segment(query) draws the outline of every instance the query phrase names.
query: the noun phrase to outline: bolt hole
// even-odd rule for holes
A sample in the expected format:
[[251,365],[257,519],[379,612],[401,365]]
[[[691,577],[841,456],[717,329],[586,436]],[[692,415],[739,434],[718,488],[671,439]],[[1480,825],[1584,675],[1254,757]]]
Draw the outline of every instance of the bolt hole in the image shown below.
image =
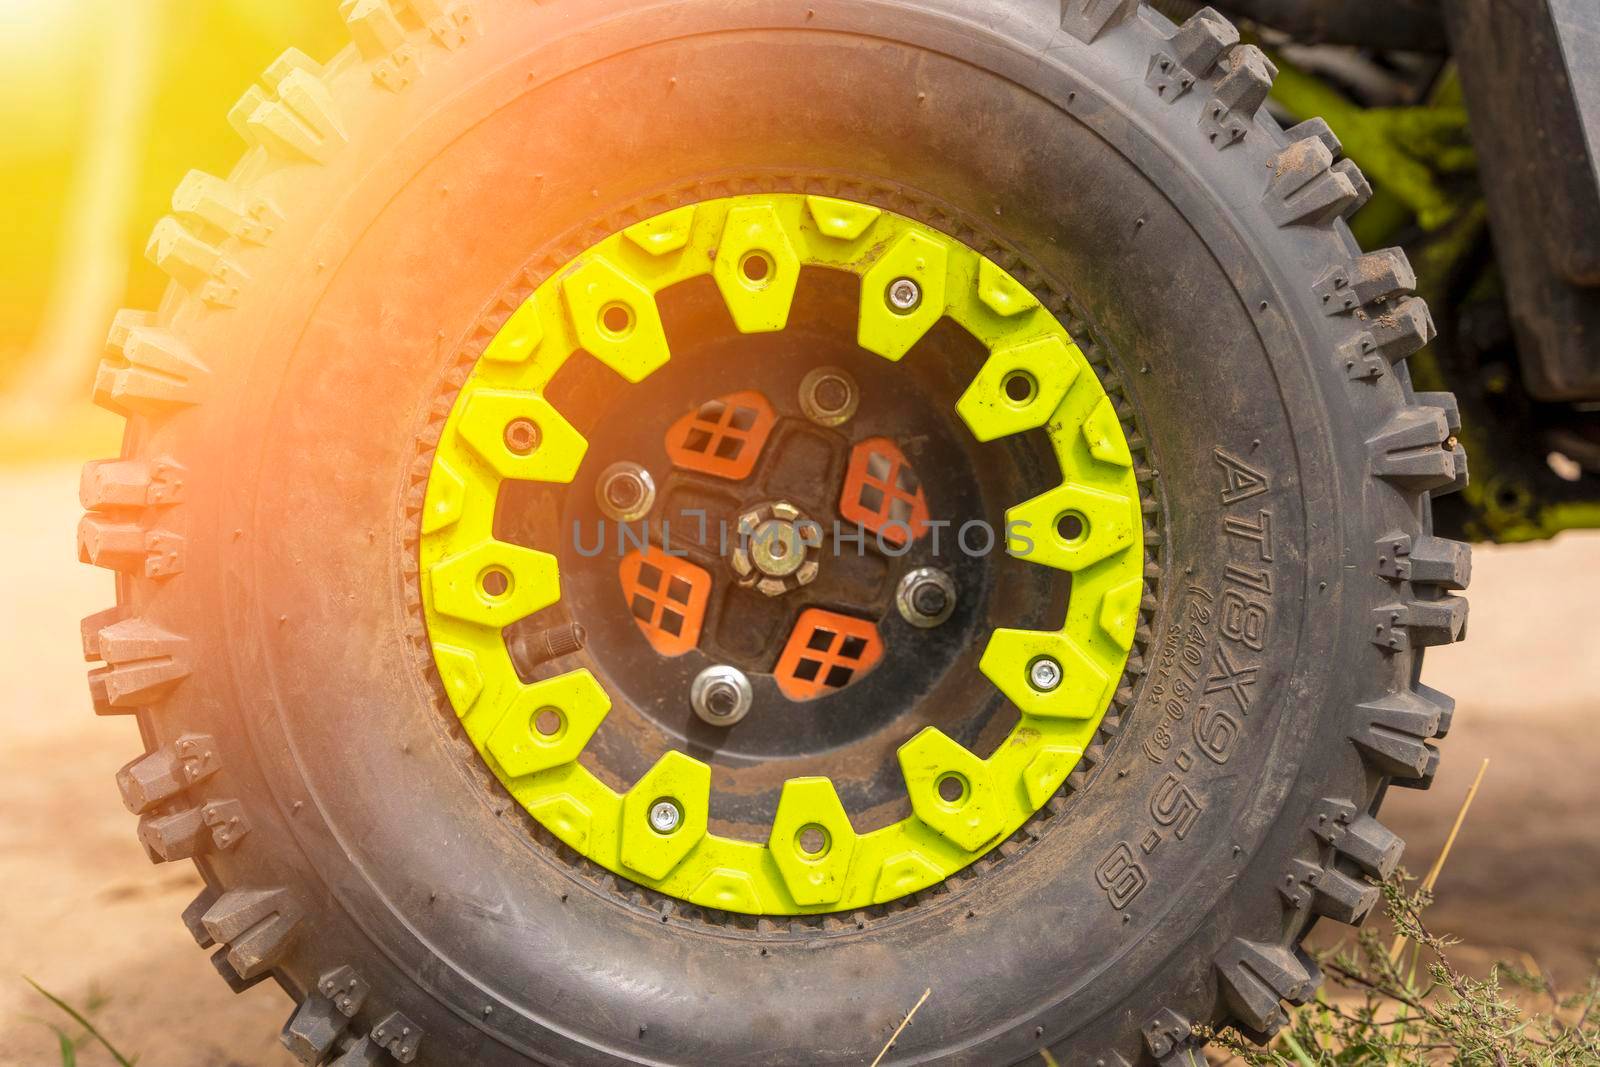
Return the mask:
[[540,444],[542,436],[538,425],[527,417],[519,417],[508,422],[503,432],[503,440],[508,450],[517,455],[524,456],[531,454]]
[[968,793],[968,784],[964,777],[955,773],[949,773],[940,777],[935,784],[936,792],[940,800],[947,804],[957,806],[963,803]]
[[1015,405],[1024,406],[1032,402],[1037,394],[1038,386],[1034,376],[1024,371],[1013,371],[1004,378],[1002,386],[1006,399]]
[[765,286],[775,271],[775,264],[771,256],[764,251],[757,250],[746,253],[740,262],[740,271],[747,282],[758,287]]
[[553,740],[559,737],[564,731],[566,723],[565,717],[559,709],[552,707],[545,707],[537,711],[533,718],[533,731],[538,737],[548,740]]
[[510,574],[502,568],[492,567],[483,572],[479,579],[480,587],[485,595],[496,600],[505,597],[510,591],[512,584]]
[[1087,535],[1087,524],[1082,515],[1075,512],[1067,512],[1058,517],[1056,524],[1056,531],[1059,538],[1064,542],[1071,544],[1081,541]]
[[623,338],[631,332],[635,321],[632,309],[625,304],[615,303],[607,306],[601,312],[600,323],[603,330],[613,338]]
[[802,828],[797,836],[797,844],[799,849],[806,857],[814,859],[821,858],[828,850],[830,846],[830,837],[826,830],[819,825],[811,824]]

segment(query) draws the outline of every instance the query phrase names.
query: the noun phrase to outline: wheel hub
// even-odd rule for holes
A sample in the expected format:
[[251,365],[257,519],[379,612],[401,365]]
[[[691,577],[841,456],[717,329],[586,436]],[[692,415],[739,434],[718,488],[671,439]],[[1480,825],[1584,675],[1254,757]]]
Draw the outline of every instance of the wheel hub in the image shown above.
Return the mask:
[[739,541],[730,554],[729,564],[741,582],[768,596],[777,596],[813,582],[819,571],[818,551],[822,543],[821,527],[803,515],[797,507],[785,501],[761,505],[744,513],[738,521]]
[[[1123,428],[1098,380],[1060,323],[1006,272],[947,235],[875,207],[826,197],[774,194],[698,202],[643,221],[605,239],[550,276],[493,339],[462,389],[441,436],[423,506],[422,597],[436,664],[468,737],[513,797],[570,848],[642,885],[714,909],[758,913],[826,912],[886,902],[932,884],[995,847],[1058,789],[1098,727],[1132,644],[1142,589],[1141,509]],[[534,662],[515,651],[562,627],[582,627],[586,643]],[[635,390],[683,413],[665,429],[615,406]],[[612,559],[567,531],[589,519],[619,527]],[[968,529],[988,518],[988,550],[969,551]],[[617,391],[614,375],[644,384]]]

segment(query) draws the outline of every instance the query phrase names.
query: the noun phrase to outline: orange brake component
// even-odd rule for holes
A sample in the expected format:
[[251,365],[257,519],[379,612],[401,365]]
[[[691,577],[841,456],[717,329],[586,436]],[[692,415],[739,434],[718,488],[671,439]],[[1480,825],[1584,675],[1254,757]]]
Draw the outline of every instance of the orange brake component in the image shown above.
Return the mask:
[[686,654],[698,644],[712,587],[712,577],[707,571],[683,558],[666,554],[653,545],[646,550],[629,552],[622,560],[619,568],[622,591],[637,624],[655,651],[667,658]]
[[775,673],[776,682],[785,696],[794,701],[811,700],[841,689],[870,671],[883,657],[883,643],[873,622],[812,607],[802,613],[781,654]]
[[920,482],[903,453],[888,438],[871,438],[858,443],[852,451],[840,504],[841,517],[897,545],[905,545],[921,537],[928,527],[929,511]]
[[708,401],[673,424],[667,433],[666,448],[671,461],[680,468],[709,474],[731,480],[741,480],[749,476],[776,422],[775,413],[766,398],[758,391],[742,391]]

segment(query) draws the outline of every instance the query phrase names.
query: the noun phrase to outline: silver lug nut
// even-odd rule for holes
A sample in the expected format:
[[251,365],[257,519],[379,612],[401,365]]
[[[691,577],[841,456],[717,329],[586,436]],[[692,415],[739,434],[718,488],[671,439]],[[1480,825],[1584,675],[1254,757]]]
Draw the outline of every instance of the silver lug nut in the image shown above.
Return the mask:
[[596,500],[603,513],[616,522],[631,522],[642,518],[649,513],[655,501],[656,488],[650,472],[638,464],[624,461],[612,464],[602,472],[596,484]]
[[920,286],[912,278],[902,277],[894,280],[890,285],[887,292],[887,300],[891,307],[898,312],[905,313],[912,311],[919,305],[922,297]]
[[799,400],[802,409],[807,418],[819,425],[831,427],[846,423],[855,413],[859,404],[859,389],[853,377],[844,370],[833,367],[820,367],[808,372],[801,382]]
[[1051,692],[1061,684],[1063,673],[1060,663],[1052,657],[1044,656],[1033,661],[1029,668],[1029,681],[1033,688],[1041,692]]
[[896,591],[896,604],[900,614],[907,623],[919,628],[933,628],[947,621],[953,612],[956,604],[956,592],[953,580],[943,571],[929,566],[911,570],[901,580]]
[[691,703],[697,716],[711,725],[730,726],[740,721],[748,714],[753,702],[753,692],[750,681],[742,671],[728,665],[714,665],[703,670],[692,682],[690,693]]
[[670,834],[678,828],[682,821],[682,812],[674,800],[662,799],[653,804],[649,812],[649,821],[652,829],[661,834]]

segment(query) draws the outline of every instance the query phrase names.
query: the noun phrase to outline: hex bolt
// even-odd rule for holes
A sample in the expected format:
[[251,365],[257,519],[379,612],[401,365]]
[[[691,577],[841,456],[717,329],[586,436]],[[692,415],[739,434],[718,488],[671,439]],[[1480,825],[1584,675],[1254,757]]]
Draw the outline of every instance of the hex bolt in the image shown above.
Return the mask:
[[676,803],[669,799],[660,799],[653,804],[649,812],[649,821],[652,829],[661,834],[670,834],[678,828],[682,821],[682,812]]
[[526,417],[517,417],[507,423],[503,433],[503,440],[508,450],[519,456],[529,455],[539,446],[542,436],[538,426],[534,421]]
[[945,590],[933,583],[924,583],[913,590],[912,604],[916,611],[922,615],[936,617],[943,613],[951,602]]
[[1056,659],[1048,656],[1042,656],[1031,663],[1029,667],[1029,681],[1033,688],[1041,692],[1051,692],[1061,684],[1063,677],[1062,667]]
[[840,410],[848,403],[850,393],[848,386],[840,377],[828,376],[820,380],[815,391],[813,399],[817,402],[821,410],[831,412]]
[[656,496],[656,489],[652,476],[645,468],[636,463],[621,461],[610,465],[601,474],[596,483],[596,500],[603,513],[616,522],[631,522],[643,518],[652,509]]
[[908,572],[897,585],[896,605],[903,619],[911,625],[920,628],[932,628],[940,625],[949,619],[956,605],[956,590],[952,579],[944,571],[930,567],[921,567]]
[[901,313],[907,313],[915,309],[920,303],[922,295],[919,283],[908,277],[899,277],[891,283],[887,291],[887,300],[892,309]]
[[732,715],[737,708],[740,698],[738,690],[730,684],[723,682],[715,682],[706,691],[705,702],[708,712],[716,718],[724,719]]
[[693,709],[701,720],[715,726],[730,726],[741,720],[748,714],[753,702],[753,689],[747,676],[735,667],[724,665],[714,665],[703,670],[692,682],[690,696]]
[[854,378],[847,372],[837,367],[819,367],[808,372],[801,382],[799,396],[800,405],[807,418],[819,425],[831,427],[845,423],[854,415],[859,405],[859,390]]

